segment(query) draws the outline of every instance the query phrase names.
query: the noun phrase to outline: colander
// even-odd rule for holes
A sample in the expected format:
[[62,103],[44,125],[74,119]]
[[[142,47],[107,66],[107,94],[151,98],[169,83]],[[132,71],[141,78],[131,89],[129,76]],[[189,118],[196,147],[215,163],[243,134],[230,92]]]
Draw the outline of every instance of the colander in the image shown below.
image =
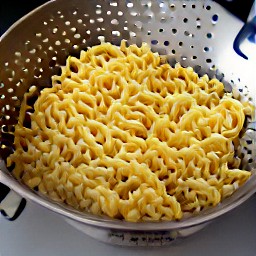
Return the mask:
[[108,42],[118,45],[123,38],[127,43],[140,45],[144,42],[148,43],[152,49],[162,55],[166,55],[170,65],[180,61],[182,66],[191,66],[200,74],[206,73],[211,77],[216,77],[224,83],[226,91],[239,95],[241,101],[250,101],[255,104],[254,89],[250,79],[254,74],[252,64],[235,54],[232,48],[232,44],[236,32],[233,28],[239,26],[236,19],[219,5],[212,1],[185,1],[143,0],[139,1],[95,0],[54,0],[46,3],[25,16],[17,22],[0,38],[0,106],[1,110],[0,123],[0,181],[23,197],[47,208],[65,218],[72,225],[93,237],[105,242],[121,245],[144,246],[155,246],[168,245],[180,238],[185,237],[199,230],[212,220],[235,208],[247,199],[256,191],[255,162],[255,149],[256,129],[254,119],[249,119],[245,126],[245,131],[236,154],[242,158],[241,167],[254,173],[248,182],[216,207],[204,210],[200,214],[177,221],[145,223],[130,223],[125,221],[79,212],[63,204],[57,203],[31,190],[16,180],[6,166],[6,159],[13,150],[13,133],[24,94],[31,86],[36,86],[40,90],[45,87],[49,87],[51,83],[51,75],[60,73],[60,66],[65,64],[66,58],[70,55],[78,56],[81,50],[100,43],[103,39]]

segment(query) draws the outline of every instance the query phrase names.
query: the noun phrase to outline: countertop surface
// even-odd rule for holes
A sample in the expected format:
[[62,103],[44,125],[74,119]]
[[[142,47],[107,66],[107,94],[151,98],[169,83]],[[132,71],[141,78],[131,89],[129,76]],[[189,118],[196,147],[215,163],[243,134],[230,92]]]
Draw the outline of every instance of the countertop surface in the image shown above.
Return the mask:
[[102,255],[107,256],[120,255],[124,256],[128,255],[141,256],[154,256],[158,255],[165,256],[196,256],[200,255],[215,256],[256,256],[256,196],[253,197],[236,209],[214,221],[202,230],[195,234],[169,247],[153,248],[133,248],[112,246],[98,241],[84,234],[72,227],[61,217],[48,211],[48,210],[29,202],[21,216],[15,222],[10,222],[0,216],[0,256],[44,256],[48,255],[59,256],[68,256],[73,255],[80,256],[98,256]]

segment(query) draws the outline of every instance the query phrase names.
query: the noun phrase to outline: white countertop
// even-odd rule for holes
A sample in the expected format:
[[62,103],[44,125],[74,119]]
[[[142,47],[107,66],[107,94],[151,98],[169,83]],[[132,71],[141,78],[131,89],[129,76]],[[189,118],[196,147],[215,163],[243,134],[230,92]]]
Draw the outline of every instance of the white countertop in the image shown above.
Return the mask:
[[0,216],[0,256],[28,256],[32,255],[41,256],[51,255],[58,256],[67,256],[74,255],[93,256],[100,255],[109,256],[118,255],[151,256],[155,255],[168,256],[188,255],[227,256],[252,256],[256,255],[256,194],[253,197],[236,209],[214,221],[208,226],[202,230],[186,239],[168,247],[156,248],[136,248],[120,247],[108,245],[91,238],[72,227],[61,217],[56,214],[52,213],[48,210],[29,202],[21,216],[15,222],[10,222]]

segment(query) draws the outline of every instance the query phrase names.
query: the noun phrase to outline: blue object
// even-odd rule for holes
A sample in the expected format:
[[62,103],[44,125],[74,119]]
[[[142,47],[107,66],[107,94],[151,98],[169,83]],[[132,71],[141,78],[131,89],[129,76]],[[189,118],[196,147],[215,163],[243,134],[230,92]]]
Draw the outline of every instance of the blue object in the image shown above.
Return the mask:
[[245,23],[245,24],[239,32],[234,41],[233,46],[233,47],[237,54],[246,59],[248,59],[248,57],[241,51],[240,46],[242,42],[246,39],[253,43],[256,43],[256,16],[254,16],[249,22]]

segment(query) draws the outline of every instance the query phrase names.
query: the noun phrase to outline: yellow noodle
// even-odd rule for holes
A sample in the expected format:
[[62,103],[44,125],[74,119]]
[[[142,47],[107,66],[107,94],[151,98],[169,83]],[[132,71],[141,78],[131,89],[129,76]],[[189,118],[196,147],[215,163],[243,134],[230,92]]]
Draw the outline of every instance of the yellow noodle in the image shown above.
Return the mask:
[[[252,114],[249,104],[244,104],[224,93],[224,85],[216,79],[211,79],[206,75],[199,77],[191,67],[183,68],[178,64],[173,68],[167,63],[161,64],[160,55],[152,52],[147,44],[143,43],[141,47],[134,45],[127,47],[123,40],[120,47],[105,43],[81,52],[80,58],[68,57],[60,76],[52,76],[52,87],[43,89],[32,107],[26,102],[34,94],[34,89],[24,96],[18,123],[15,129],[15,151],[8,159],[8,166],[15,164],[13,174],[32,188],[38,187],[39,191],[57,201],[64,202],[82,211],[88,211],[94,214],[105,214],[111,217],[134,222],[138,221],[173,220],[181,219],[186,212],[197,212],[206,207],[216,205],[226,197],[230,195],[250,177],[250,172],[238,169],[240,161],[234,158],[235,143],[243,127],[246,116]],[[30,127],[25,124],[27,110],[33,110]]]

